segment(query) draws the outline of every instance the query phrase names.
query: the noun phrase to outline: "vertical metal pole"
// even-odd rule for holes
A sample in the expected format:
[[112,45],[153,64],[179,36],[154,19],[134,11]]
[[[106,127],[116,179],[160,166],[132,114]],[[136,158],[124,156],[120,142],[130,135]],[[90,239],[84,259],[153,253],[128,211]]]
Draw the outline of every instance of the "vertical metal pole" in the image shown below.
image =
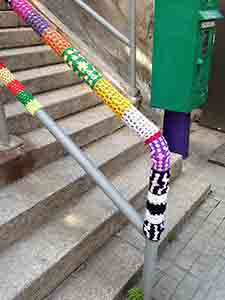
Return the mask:
[[[8,132],[6,117],[4,108],[4,104],[1,102],[1,98],[0,100],[0,146],[6,147],[9,146],[10,142],[10,138]],[[1,92],[1,85],[0,87],[0,94]]]
[[132,96],[136,96],[137,92],[136,83],[136,0],[130,0],[128,9],[129,11],[129,22],[130,42],[130,55],[129,74],[130,84],[132,88]]
[[159,242],[152,242],[148,240],[146,240],[145,250],[144,257],[144,300],[152,300],[152,289],[154,284],[154,280],[155,276],[157,263],[158,257],[158,248]]

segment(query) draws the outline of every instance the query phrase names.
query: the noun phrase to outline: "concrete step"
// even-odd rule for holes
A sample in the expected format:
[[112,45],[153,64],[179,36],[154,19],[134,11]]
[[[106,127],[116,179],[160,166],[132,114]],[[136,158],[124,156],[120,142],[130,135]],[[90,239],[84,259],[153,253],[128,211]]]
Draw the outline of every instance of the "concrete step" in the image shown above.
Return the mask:
[[22,26],[26,26],[24,22],[22,21],[20,17],[18,17],[16,13],[10,10],[3,10],[5,11],[0,11],[0,28],[10,28]]
[[14,48],[23,46],[23,47],[27,46],[38,45],[43,44],[43,43],[38,35],[34,32],[32,28],[26,27],[22,27],[18,28],[14,28],[0,29],[0,38],[1,36],[0,43],[0,49]]
[[[132,225],[129,225],[106,244],[100,251],[80,267],[78,271],[74,272],[57,290],[48,297],[48,300],[58,300],[62,299],[71,300],[77,299],[94,300],[119,300],[126,299],[127,290],[135,285],[136,280],[140,278],[144,261],[143,257],[145,240],[136,232]],[[205,200],[210,190],[210,186],[207,179],[192,173],[181,175],[171,187],[169,198],[169,211],[167,229],[160,244],[160,254],[164,250],[169,236],[173,233],[174,237],[179,232],[184,222],[186,222],[195,209]],[[156,274],[156,281],[158,275]]]
[[[8,152],[2,152],[0,156],[0,186],[11,183],[41,167],[58,159],[64,155],[64,150],[59,142],[58,143],[46,128],[40,128],[20,136],[24,141],[24,146]],[[65,131],[75,142],[81,146],[83,146],[111,133],[122,126],[122,123],[118,121],[114,113],[110,111],[108,107],[102,105],[85,110],[77,114],[69,116],[63,119],[58,121],[58,125],[65,130]]]
[[[37,99],[42,103],[44,108],[50,115],[53,119],[57,120],[63,118],[67,116],[84,110],[91,107],[95,106],[102,102],[95,95],[92,91],[85,83],[80,84],[55,90],[36,95]],[[5,109],[7,121],[8,129],[11,134],[20,135],[28,132],[37,128],[42,127],[39,121],[26,112],[23,106],[18,102],[13,102],[5,105]]]
[[[93,183],[85,173],[70,156],[67,156],[38,170],[18,181],[1,189],[0,194],[0,248],[3,248],[11,242],[17,239],[32,228],[36,227],[51,215],[53,211],[63,205],[66,201],[70,200],[76,195],[80,196],[81,193],[88,190]],[[85,151],[108,176],[120,170],[130,161],[136,158],[139,154],[144,152],[146,149],[140,139],[130,133],[126,128],[124,128],[85,147]]]
[[[81,82],[74,73],[67,65],[63,64],[54,64],[56,65],[45,66],[37,68],[33,68],[28,70],[15,72],[14,74],[18,80],[20,80],[26,86],[28,90],[34,94],[36,94],[72,85]],[[2,97],[5,102],[15,101],[15,97],[14,97],[6,90]]]
[[[25,238],[17,242],[1,254],[0,259],[0,294],[4,300],[13,300],[17,299],[30,300],[39,300],[46,296],[61,282],[72,272],[80,266],[83,262],[109,239],[111,235],[118,231],[126,221],[126,218],[122,216],[105,195],[98,188],[94,188],[78,199],[74,197],[70,202],[68,206],[55,215],[51,214],[51,218],[37,230]],[[143,207],[144,203],[144,196],[148,184],[149,162],[148,154],[139,157],[135,160],[130,157],[131,162],[118,173],[110,178],[113,183],[134,206],[138,208]],[[107,152],[107,147],[111,149],[119,147],[120,144],[116,143],[117,147],[113,147],[109,144],[105,145],[102,155]],[[179,164],[181,164],[181,159],[176,157],[175,162],[179,159]],[[115,263],[111,261],[111,268]],[[125,143],[124,138],[120,142]],[[29,199],[29,203],[33,200]]]
[[28,69],[42,66],[47,65],[55,64],[63,61],[62,60],[62,59],[56,55],[55,54],[51,49],[51,48],[45,45],[37,45],[39,46],[34,46],[18,48],[14,48],[10,49],[0,50],[0,54],[1,60],[5,62],[10,70],[12,71],[16,71]]

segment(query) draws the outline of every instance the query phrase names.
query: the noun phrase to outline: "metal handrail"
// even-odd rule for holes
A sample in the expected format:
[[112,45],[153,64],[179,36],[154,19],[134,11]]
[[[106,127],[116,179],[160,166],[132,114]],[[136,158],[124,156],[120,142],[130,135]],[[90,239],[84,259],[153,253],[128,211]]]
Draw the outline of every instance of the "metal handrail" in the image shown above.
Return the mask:
[[128,12],[129,20],[129,33],[130,37],[128,38],[123,34],[104,18],[100,15],[92,8],[82,0],[72,0],[77,4],[96,20],[98,23],[102,25],[112,34],[119,40],[129,47],[130,51],[130,60],[128,73],[131,87],[130,94],[131,92],[131,96],[136,96],[138,91],[137,89],[136,72],[136,0],[129,0]]
[[[94,179],[96,183],[102,190],[113,202],[119,209],[128,219],[132,223],[139,233],[143,236],[143,218],[132,206],[127,200],[113,185],[99,169],[95,165],[79,147],[72,140],[69,136],[65,134],[64,130],[58,126],[56,122],[43,110],[41,106],[35,98],[33,98],[36,108],[34,113],[33,109],[28,108],[25,104],[26,109],[42,123],[49,131],[62,145],[66,151],[68,151],[73,159],[75,159],[88,174]],[[144,257],[145,261],[144,268],[145,293],[144,300],[151,300],[151,292],[153,284],[155,267],[156,265],[158,249],[158,243],[152,243],[150,240],[146,239],[146,243]],[[14,79],[13,74],[0,62],[0,70],[3,66],[3,69],[9,74],[9,78]],[[0,71],[0,83],[3,78]],[[23,84],[19,83],[22,88]],[[7,85],[5,86],[9,89]]]
[[[57,54],[64,57],[65,61],[93,90],[118,116],[127,126],[131,128],[142,137],[149,146],[150,156],[153,162],[152,171],[150,179],[150,187],[148,195],[148,204],[146,208],[146,215],[143,227],[146,238],[144,274],[144,300],[150,300],[157,255],[158,243],[161,234],[164,229],[164,215],[166,208],[168,185],[170,174],[170,153],[167,145],[158,128],[132,105],[127,98],[122,95],[85,57],[81,55],[77,49],[57,31],[55,27],[32,7],[28,0],[4,0],[11,3],[13,9],[22,17],[25,22],[29,23],[32,27],[55,52]],[[137,212],[124,198],[95,166],[57,125],[42,108],[42,106],[25,88],[21,83],[17,81],[4,64],[0,64],[0,78],[7,87],[27,109],[32,115],[37,117],[62,144],[67,151],[75,158],[84,169],[95,181],[116,205],[121,210],[140,232],[143,222],[142,218]],[[155,209],[159,205],[162,212],[154,214]]]
[[7,148],[10,144],[10,138],[7,125],[6,116],[4,106],[4,105],[0,100],[0,145]]
[[81,0],[72,0],[75,2],[83,9],[88,13],[97,21],[102,25],[111,33],[122,42],[126,44],[128,46],[130,46],[130,40],[110,23],[104,18],[101,16],[93,9],[87,4],[85,3]]
[[[10,137],[8,129],[6,117],[4,105],[3,101],[0,100],[0,150],[1,148],[3,149],[9,147],[10,143]],[[3,86],[0,81],[0,95]]]

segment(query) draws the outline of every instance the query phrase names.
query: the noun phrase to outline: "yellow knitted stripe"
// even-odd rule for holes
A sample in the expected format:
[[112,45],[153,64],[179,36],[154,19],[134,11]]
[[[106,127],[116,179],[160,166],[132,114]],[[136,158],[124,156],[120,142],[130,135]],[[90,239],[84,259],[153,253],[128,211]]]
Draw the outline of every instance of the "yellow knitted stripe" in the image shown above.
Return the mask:
[[16,79],[15,78],[13,74],[6,68],[1,68],[0,71],[0,78],[6,86],[7,85],[12,81]]
[[35,116],[38,111],[44,107],[42,105],[38,100],[34,99],[25,106],[27,111],[33,116]]
[[97,95],[115,112],[120,119],[122,119],[125,112],[131,108],[133,106],[129,100],[124,96],[115,88],[112,85],[109,81],[103,78],[99,80],[98,80],[94,87],[94,90]]

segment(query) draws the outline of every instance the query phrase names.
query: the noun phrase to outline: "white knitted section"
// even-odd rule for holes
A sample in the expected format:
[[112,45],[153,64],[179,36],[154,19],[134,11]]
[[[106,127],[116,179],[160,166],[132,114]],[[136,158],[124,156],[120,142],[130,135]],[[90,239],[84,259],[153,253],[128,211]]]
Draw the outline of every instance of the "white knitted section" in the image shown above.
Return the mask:
[[167,193],[166,193],[162,195],[156,195],[152,194],[149,190],[148,193],[147,198],[150,203],[156,205],[160,205],[162,204],[166,205],[167,203]]
[[148,119],[139,111],[134,107],[132,107],[124,113],[123,117],[123,121],[125,122],[127,126],[137,132],[137,133],[142,139],[146,140],[158,132],[159,132],[159,128],[152,122]]
[[156,225],[158,225],[165,221],[165,216],[164,214],[156,215],[151,215],[149,211],[147,209],[145,215],[145,220],[146,220],[150,223]]

